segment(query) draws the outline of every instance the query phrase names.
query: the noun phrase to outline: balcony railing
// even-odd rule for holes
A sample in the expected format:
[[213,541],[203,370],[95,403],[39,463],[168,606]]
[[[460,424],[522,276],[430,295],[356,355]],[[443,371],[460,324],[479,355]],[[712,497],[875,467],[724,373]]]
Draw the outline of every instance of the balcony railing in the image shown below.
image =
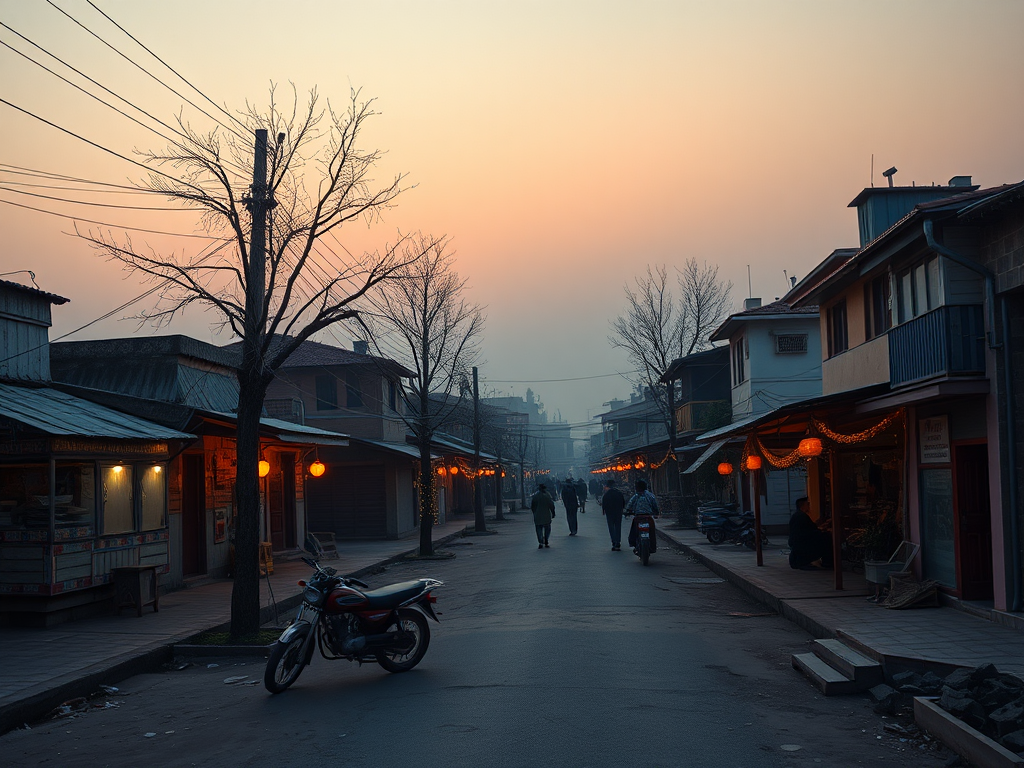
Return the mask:
[[705,431],[728,424],[731,418],[731,410],[729,402],[725,400],[717,400],[713,401],[690,401],[676,408],[676,429],[678,434],[699,430]]
[[982,305],[943,306],[888,331],[889,339],[890,383],[894,387],[924,379],[938,376],[985,374],[985,333]]

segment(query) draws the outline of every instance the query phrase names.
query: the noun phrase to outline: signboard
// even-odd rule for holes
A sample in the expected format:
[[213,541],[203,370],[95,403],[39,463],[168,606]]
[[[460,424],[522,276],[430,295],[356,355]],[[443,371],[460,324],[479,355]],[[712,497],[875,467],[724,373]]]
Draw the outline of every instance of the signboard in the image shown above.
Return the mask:
[[948,416],[942,415],[919,420],[919,432],[920,460],[922,464],[943,464],[950,463],[951,457],[948,423]]

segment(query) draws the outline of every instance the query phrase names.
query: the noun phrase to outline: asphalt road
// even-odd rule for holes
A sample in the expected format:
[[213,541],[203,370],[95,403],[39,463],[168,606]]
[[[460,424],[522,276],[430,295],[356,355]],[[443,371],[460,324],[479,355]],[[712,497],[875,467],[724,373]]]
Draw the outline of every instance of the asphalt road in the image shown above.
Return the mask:
[[563,514],[556,519],[551,549],[538,550],[528,515],[494,526],[496,535],[470,537],[452,547],[456,559],[401,564],[374,578],[371,587],[426,574],[446,581],[436,608],[443,612],[424,661],[412,672],[391,676],[377,666],[315,659],[289,691],[273,697],[262,688],[262,662],[240,659],[139,676],[119,684],[120,692],[94,701],[110,705],[76,717],[55,720],[0,737],[0,763],[13,766],[358,766],[700,766],[731,768],[762,766],[942,766],[951,758],[946,750],[926,751],[887,732],[865,696],[824,698],[790,666],[790,654],[804,650],[810,636],[783,619],[769,613],[685,555],[662,545],[646,569],[629,551],[611,553],[603,518],[593,509],[581,517],[579,537],[567,537]]

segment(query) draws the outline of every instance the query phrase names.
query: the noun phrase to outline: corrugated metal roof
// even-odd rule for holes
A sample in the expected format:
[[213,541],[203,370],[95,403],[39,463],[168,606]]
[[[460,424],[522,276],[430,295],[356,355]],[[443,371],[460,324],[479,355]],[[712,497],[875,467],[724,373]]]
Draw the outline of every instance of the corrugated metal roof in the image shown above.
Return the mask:
[[[367,444],[383,450],[395,452],[414,458],[419,458],[420,454],[419,447],[411,445],[372,440],[361,438],[352,438],[353,442],[360,444]],[[441,458],[441,455],[431,452],[430,455],[431,459]]]
[[17,422],[51,435],[149,440],[194,439],[193,435],[162,426],[50,388],[34,388],[0,384],[0,414]]
[[[319,368],[330,366],[378,366],[392,375],[403,378],[414,378],[416,374],[393,360],[360,353],[323,343],[308,340],[301,343],[298,347],[286,360],[282,368],[312,367]],[[224,346],[224,349],[237,356],[241,356],[241,341]],[[276,338],[270,349],[271,355],[282,342]]]
[[69,299],[55,294],[49,293],[37,288],[29,286],[16,282],[4,280],[0,280],[0,286],[13,290],[20,291],[31,294],[50,301],[50,303],[60,305],[69,302]]
[[[313,427],[301,425],[286,421],[265,417],[260,419],[261,426],[275,432],[278,438],[286,442],[307,443],[321,445],[334,445],[345,446],[349,445],[348,435],[328,431]],[[231,413],[230,417],[237,420],[237,416]]]

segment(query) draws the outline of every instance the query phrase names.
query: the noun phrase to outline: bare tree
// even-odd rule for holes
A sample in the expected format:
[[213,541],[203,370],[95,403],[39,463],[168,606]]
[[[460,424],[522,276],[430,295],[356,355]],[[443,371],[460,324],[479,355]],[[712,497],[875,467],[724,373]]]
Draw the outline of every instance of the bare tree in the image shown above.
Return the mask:
[[635,279],[636,288],[625,287],[626,311],[611,322],[613,334],[608,338],[611,344],[626,351],[629,361],[638,370],[636,384],[650,392],[665,423],[671,450],[675,449],[675,387],[662,384],[662,378],[673,361],[709,347],[709,335],[726,316],[732,284],[719,281],[717,266],[697,263],[696,258],[689,258],[677,272],[678,297],[670,284],[668,268],[664,266],[648,267],[645,275]]
[[259,424],[265,393],[278,368],[302,342],[329,325],[357,316],[357,301],[421,255],[404,237],[382,251],[339,258],[323,239],[353,219],[373,221],[394,202],[402,187],[402,176],[380,185],[370,176],[382,153],[362,150],[358,143],[366,122],[373,116],[372,103],[353,90],[345,110],[337,113],[329,103],[322,107],[315,89],[303,105],[293,89],[291,104],[282,112],[272,88],[269,107],[264,113],[250,107],[235,120],[240,129],[199,134],[179,119],[178,139],[162,152],[141,153],[153,172],[140,186],[200,212],[205,230],[221,244],[203,255],[163,254],[104,233],[81,234],[103,253],[160,285],[158,306],[144,318],[160,327],[193,303],[215,310],[221,327],[227,326],[240,338],[239,395],[237,414],[237,479],[238,526],[235,535],[235,576],[231,607],[231,634],[237,637],[255,632],[259,626]]
[[430,456],[430,443],[435,434],[461,406],[469,369],[476,357],[484,322],[482,307],[465,299],[466,280],[459,277],[454,268],[454,256],[445,239],[434,240],[420,235],[407,245],[406,264],[397,270],[395,279],[383,285],[369,297],[374,310],[359,317],[359,321],[366,335],[383,357],[380,344],[386,344],[390,355],[416,374],[402,394],[406,407],[402,417],[419,447],[420,459],[418,484],[420,527],[420,556],[427,556],[433,553],[431,530],[437,519],[435,488]]

